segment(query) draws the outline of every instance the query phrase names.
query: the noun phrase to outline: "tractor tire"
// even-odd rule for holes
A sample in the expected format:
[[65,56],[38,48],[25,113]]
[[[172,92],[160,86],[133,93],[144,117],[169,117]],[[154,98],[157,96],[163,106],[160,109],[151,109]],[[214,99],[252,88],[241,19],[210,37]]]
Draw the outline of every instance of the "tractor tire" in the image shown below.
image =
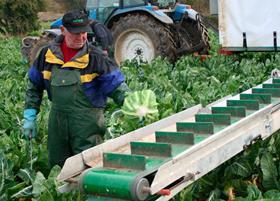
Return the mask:
[[174,43],[172,39],[172,35],[167,26],[158,21],[154,17],[143,14],[129,14],[120,18],[120,19],[114,23],[111,29],[113,37],[114,55],[116,62],[120,65],[122,61],[136,59],[138,62],[145,61],[149,62],[158,56],[166,57],[170,60],[175,60],[175,48]]
[[30,52],[28,55],[28,60],[30,65],[32,65],[35,60],[38,56],[42,48],[49,44],[51,42],[55,39],[55,36],[50,34],[45,34],[41,36],[40,39],[38,39],[36,43],[31,47]]
[[180,56],[187,54],[196,52],[200,54],[208,54],[210,48],[208,31],[207,29],[201,20],[200,16],[198,15],[196,21],[187,17],[188,18],[184,18],[180,24],[175,24],[174,27],[177,30],[173,32],[175,33],[176,31],[175,41],[179,41],[177,48],[177,55]]
[[21,51],[22,57],[28,61],[29,63],[29,59],[30,51],[34,45],[38,40],[41,37],[32,36],[28,36],[22,39],[21,47]]

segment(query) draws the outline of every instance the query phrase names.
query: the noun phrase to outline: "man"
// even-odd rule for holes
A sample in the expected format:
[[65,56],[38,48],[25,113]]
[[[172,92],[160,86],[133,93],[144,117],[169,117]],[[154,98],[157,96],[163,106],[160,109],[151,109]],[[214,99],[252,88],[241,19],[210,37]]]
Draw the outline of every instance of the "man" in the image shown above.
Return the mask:
[[128,88],[124,81],[124,77],[117,65],[98,49],[87,42],[87,32],[90,31],[90,21],[86,13],[82,11],[73,11],[67,13],[63,16],[61,29],[62,33],[53,43],[42,49],[38,57],[32,66],[29,71],[29,78],[26,96],[24,115],[24,134],[26,138],[31,138],[36,137],[36,116],[39,112],[43,91],[46,90],[49,98],[52,102],[52,105],[49,117],[48,132],[48,145],[49,163],[51,167],[57,164],[62,166],[67,158],[100,143],[105,132],[103,110],[105,106],[107,97],[112,97],[116,103],[122,104],[124,99],[124,95]]

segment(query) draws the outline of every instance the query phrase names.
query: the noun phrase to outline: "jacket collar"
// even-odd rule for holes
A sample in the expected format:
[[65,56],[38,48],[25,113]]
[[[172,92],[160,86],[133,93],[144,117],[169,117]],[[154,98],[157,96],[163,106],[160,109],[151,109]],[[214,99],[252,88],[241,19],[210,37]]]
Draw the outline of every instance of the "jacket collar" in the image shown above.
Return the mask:
[[66,67],[71,68],[83,69],[87,67],[89,62],[89,45],[88,40],[79,52],[69,61],[65,63],[63,58],[63,54],[61,50],[60,45],[62,42],[64,38],[64,36],[60,35],[55,40],[49,47],[45,56],[45,61],[48,63],[61,65],[62,68]]

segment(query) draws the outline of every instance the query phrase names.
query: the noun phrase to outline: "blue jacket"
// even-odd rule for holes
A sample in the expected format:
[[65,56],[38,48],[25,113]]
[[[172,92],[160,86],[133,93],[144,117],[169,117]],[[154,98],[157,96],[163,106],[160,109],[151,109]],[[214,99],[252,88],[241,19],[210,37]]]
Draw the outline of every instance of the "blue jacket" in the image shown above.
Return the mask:
[[52,100],[52,95],[50,91],[50,81],[53,67],[56,66],[59,68],[67,70],[76,69],[80,70],[81,80],[85,94],[94,107],[101,108],[105,107],[106,103],[107,97],[112,95],[119,88],[121,93],[116,100],[114,99],[117,103],[121,103],[124,98],[124,94],[128,89],[124,82],[125,79],[116,63],[108,57],[102,54],[102,51],[88,43],[86,43],[82,49],[69,61],[65,63],[63,57],[60,45],[63,40],[63,37],[58,37],[55,41],[41,50],[37,58],[34,62],[29,71],[29,81],[26,95],[25,108],[33,108],[39,110],[42,98],[43,91],[46,90],[48,94],[48,98]]

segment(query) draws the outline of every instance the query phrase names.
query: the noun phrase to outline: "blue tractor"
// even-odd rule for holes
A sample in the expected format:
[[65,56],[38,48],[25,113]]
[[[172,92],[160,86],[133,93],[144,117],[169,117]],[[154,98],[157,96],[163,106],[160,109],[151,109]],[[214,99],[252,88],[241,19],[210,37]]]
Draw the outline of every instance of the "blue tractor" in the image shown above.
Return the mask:
[[[85,8],[89,14],[91,19],[104,23],[111,31],[113,38],[113,46],[115,60],[119,64],[123,61],[129,59],[133,59],[145,61],[150,61],[158,56],[166,57],[172,61],[182,55],[195,52],[203,54],[207,54],[209,47],[207,30],[201,21],[200,15],[188,5],[178,3],[177,0],[159,0],[155,1],[147,0],[87,0]],[[39,39],[37,38],[28,37],[23,40],[23,53],[30,61],[34,60],[39,50],[57,35],[60,34],[59,26],[61,25],[61,19],[59,19],[51,24],[51,29],[47,30]]]

